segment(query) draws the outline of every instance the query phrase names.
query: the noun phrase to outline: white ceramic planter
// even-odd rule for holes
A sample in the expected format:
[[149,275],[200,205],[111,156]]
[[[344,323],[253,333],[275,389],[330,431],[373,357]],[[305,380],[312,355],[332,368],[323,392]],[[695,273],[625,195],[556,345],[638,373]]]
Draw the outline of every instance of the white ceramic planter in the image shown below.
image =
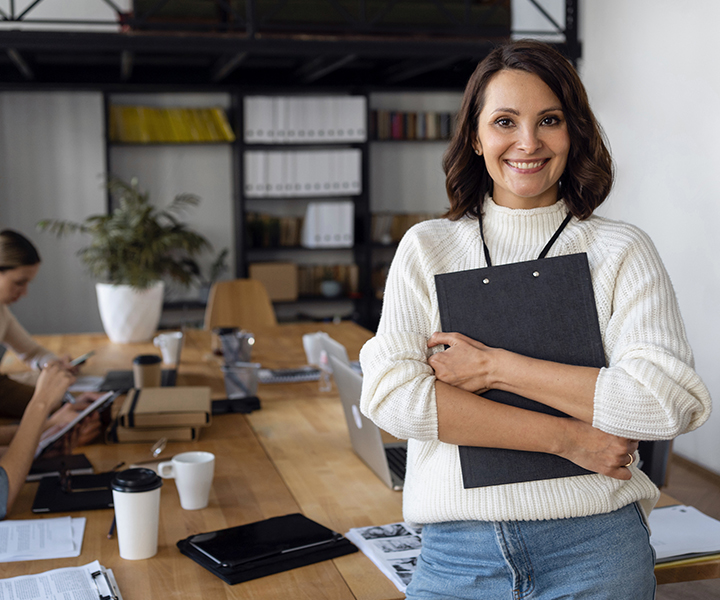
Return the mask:
[[154,336],[160,320],[163,302],[164,284],[161,280],[148,289],[139,291],[127,285],[118,285],[97,283],[96,288],[99,310],[104,329],[110,340],[117,343],[130,343],[148,341]]

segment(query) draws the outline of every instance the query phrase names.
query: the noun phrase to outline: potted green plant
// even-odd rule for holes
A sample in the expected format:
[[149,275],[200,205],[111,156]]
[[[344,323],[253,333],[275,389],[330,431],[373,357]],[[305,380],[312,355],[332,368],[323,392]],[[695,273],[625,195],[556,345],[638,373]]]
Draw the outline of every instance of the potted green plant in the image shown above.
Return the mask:
[[111,341],[123,343],[145,341],[151,338],[157,328],[162,310],[164,287],[164,279],[171,279],[185,285],[190,284],[199,272],[194,257],[202,251],[211,247],[207,239],[180,221],[178,216],[187,209],[198,205],[200,199],[194,194],[178,194],[166,208],[158,208],[149,202],[149,195],[140,191],[135,177],[128,183],[117,177],[109,177],[108,186],[115,208],[108,214],[91,215],[81,222],[53,219],[39,221],[37,228],[60,236],[75,233],[87,234],[91,243],[78,251],[78,255],[93,276],[101,280],[96,285],[100,313],[104,328]]

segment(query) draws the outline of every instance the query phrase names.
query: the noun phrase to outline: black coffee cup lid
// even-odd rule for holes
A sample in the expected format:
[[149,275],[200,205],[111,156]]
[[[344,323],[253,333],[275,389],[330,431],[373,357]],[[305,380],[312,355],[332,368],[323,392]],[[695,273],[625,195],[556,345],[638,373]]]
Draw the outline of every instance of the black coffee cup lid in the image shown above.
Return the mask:
[[155,355],[151,354],[152,355],[139,355],[134,358],[133,363],[141,365],[149,365],[159,363],[163,360],[159,355]]
[[162,478],[158,475],[153,470],[145,468],[131,468],[117,473],[111,483],[111,489],[121,492],[142,492],[154,490],[162,486]]

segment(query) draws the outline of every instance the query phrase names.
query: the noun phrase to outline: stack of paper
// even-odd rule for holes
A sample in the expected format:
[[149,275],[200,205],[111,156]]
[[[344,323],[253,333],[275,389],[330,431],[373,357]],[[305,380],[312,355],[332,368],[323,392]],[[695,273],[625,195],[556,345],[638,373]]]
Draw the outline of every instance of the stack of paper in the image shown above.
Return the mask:
[[34,575],[22,576],[0,580],[0,598],[11,598],[29,600],[53,600],[71,598],[75,599],[84,598],[106,600],[112,599],[123,600],[112,571],[101,566],[97,560],[86,565],[78,567],[61,568]]
[[59,517],[61,518],[26,520],[9,520],[0,522],[0,562],[10,562],[72,557],[76,557],[80,555],[86,522],[86,518]]
[[651,531],[651,541],[656,553],[657,563],[667,562],[716,554],[720,554],[720,521],[716,520],[689,506],[680,505],[659,508],[652,511],[649,518],[649,524]]

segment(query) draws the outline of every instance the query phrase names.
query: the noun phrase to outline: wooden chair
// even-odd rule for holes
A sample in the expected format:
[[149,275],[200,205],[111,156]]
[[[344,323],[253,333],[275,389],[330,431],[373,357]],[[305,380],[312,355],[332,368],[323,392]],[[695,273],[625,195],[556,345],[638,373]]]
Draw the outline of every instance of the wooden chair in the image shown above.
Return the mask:
[[237,279],[217,282],[211,288],[205,313],[204,328],[210,330],[219,327],[235,327],[251,330],[256,326],[277,325],[277,320],[273,307],[265,287],[261,281],[250,279]]

